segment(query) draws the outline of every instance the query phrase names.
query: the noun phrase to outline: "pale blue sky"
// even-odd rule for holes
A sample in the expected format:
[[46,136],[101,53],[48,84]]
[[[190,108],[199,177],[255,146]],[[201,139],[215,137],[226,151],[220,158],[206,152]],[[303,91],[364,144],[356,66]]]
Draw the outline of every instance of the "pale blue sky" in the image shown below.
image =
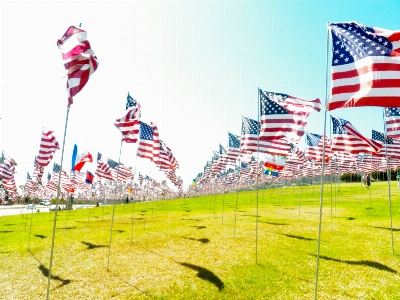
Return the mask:
[[[95,157],[99,151],[106,157],[118,161],[121,135],[112,122],[123,115],[128,91],[142,106],[142,121],[157,123],[161,138],[172,150],[180,165],[176,173],[182,176],[185,189],[221,144],[226,147],[229,133],[240,135],[242,116],[257,119],[257,89],[283,93],[305,99],[319,98],[325,104],[326,82],[327,22],[357,21],[372,26],[395,30],[399,28],[400,1],[369,1],[123,1],[69,1],[1,2],[1,105],[0,110],[1,148],[18,162],[16,184],[24,184],[27,170],[32,176],[34,156],[38,153],[42,128],[53,131],[62,145],[67,103],[63,63],[56,42],[70,25],[80,25],[88,32],[88,39],[99,60],[99,67],[86,86],[75,98],[70,110],[65,147],[63,167],[69,169],[74,142],[78,145],[78,152],[88,150]],[[371,129],[383,132],[382,108],[377,107],[340,109],[327,113],[350,121],[362,134],[371,137]],[[154,168],[154,163],[135,157],[137,144],[123,144],[121,162],[136,168],[137,172],[162,180],[166,177]],[[324,112],[311,112],[307,129],[310,133],[323,134]],[[51,171],[54,162],[61,163],[61,150],[58,150],[46,171]],[[88,170],[95,172],[96,162],[87,166]],[[298,145],[304,148],[304,136]]]

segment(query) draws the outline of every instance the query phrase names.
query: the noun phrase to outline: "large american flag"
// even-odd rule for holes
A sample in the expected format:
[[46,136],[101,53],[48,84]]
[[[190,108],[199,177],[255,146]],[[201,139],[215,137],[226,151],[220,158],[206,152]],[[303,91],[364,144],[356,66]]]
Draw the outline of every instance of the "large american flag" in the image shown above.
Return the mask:
[[368,27],[360,23],[354,22],[347,22],[343,23],[330,23],[329,27],[331,35],[332,45],[332,66],[331,71],[332,75],[331,92],[331,96],[327,106],[328,110],[333,110],[338,108],[368,106],[393,107],[397,106],[400,100],[400,31],[394,31],[373,27]]
[[243,152],[254,152],[267,153],[286,156],[290,148],[290,143],[284,139],[268,140],[261,139],[258,141],[259,134],[260,130],[260,122],[244,117],[242,119],[242,130],[240,150]]
[[310,112],[313,110],[320,111],[321,107],[321,103],[319,99],[309,101],[293,97],[285,94],[263,91],[259,90],[260,96],[261,128],[260,137],[266,140],[280,139],[284,137],[296,143],[298,143],[301,138],[304,134]]
[[322,162],[323,158],[323,157],[324,139],[325,141],[325,162],[328,162],[331,157],[332,157],[333,153],[332,148],[331,150],[332,144],[332,140],[325,136],[325,139],[323,135],[320,135],[307,132],[306,134],[307,140],[307,146],[305,156],[308,159],[319,162]]
[[341,151],[348,152],[353,154],[357,154],[363,152],[376,153],[380,151],[383,145],[382,143],[373,140],[365,137],[359,133],[355,127],[349,122],[343,119],[337,118],[331,116],[333,127],[332,151]]
[[136,143],[139,136],[140,123],[141,107],[137,102],[137,101],[132,98],[128,93],[126,105],[126,110],[123,117],[119,118],[114,121],[114,125],[121,131],[122,135],[122,141],[129,143]]
[[91,47],[89,42],[87,39],[87,32],[74,26],[70,26],[62,37],[62,38],[57,41],[57,47],[61,50],[65,68],[67,72],[68,79],[67,83],[68,105],[69,107],[73,102],[73,97],[81,91],[88,81],[90,76],[96,71],[99,63],[95,54]]
[[384,108],[385,112],[386,131],[387,137],[394,138],[400,138],[400,107],[387,107],[389,108]]
[[59,144],[56,138],[53,133],[53,131],[49,131],[47,132],[42,134],[38,156],[36,156],[36,161],[39,166],[43,166],[44,167],[48,165],[52,159],[55,151],[59,149],[60,149]]
[[383,155],[386,155],[386,151],[388,156],[389,157],[400,158],[400,139],[388,138],[385,139],[385,135],[383,133],[373,130],[372,131],[372,139],[380,142],[387,145],[384,145],[379,153]]
[[137,151],[137,156],[149,159],[157,163],[159,157],[160,145],[160,141],[159,136],[158,129],[156,125],[150,122],[150,126],[142,121],[140,124],[140,136]]

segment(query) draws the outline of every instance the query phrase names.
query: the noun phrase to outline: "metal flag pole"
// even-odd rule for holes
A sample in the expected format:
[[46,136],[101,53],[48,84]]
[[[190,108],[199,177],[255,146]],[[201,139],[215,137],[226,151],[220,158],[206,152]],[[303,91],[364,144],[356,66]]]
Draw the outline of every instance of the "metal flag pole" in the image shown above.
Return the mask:
[[258,137],[257,140],[257,152],[256,173],[256,227],[255,232],[256,236],[255,237],[256,241],[255,250],[255,259],[256,265],[258,262],[258,221],[259,215],[258,217],[259,209],[258,196],[258,192],[259,186],[258,188],[259,182],[259,141],[261,132],[260,115],[260,90],[258,86],[258,97],[257,101],[258,113],[259,131]]
[[[391,172],[388,163],[388,156],[386,140],[387,140],[387,131],[385,119],[385,115],[384,108],[383,109],[384,129],[385,132],[384,137],[385,152],[386,158],[387,175],[388,187],[389,208],[390,214],[390,223],[391,239],[392,255],[394,255],[394,248],[393,229],[392,210],[391,191],[390,183],[391,179]],[[371,190],[370,188],[370,192],[371,194]]]
[[109,265],[111,248],[112,236],[113,223],[114,219],[115,211],[116,199],[118,188],[118,174],[120,161],[122,148],[122,138],[121,141],[120,146],[119,159],[117,168],[117,172],[116,183],[115,192],[113,201],[113,205],[111,222],[110,229],[109,248],[107,263],[107,271],[109,271]]
[[51,275],[53,256],[54,248],[54,244],[56,228],[57,215],[58,207],[58,201],[60,193],[61,173],[62,172],[63,160],[65,144],[65,140],[67,128],[70,105],[68,105],[67,108],[66,119],[65,123],[63,140],[62,149],[60,168],[59,174],[57,191],[56,204],[54,212],[53,230],[52,233],[51,251],[50,255],[49,270],[48,277],[47,290],[46,299],[50,298],[49,297],[49,292]]
[[[319,221],[318,224],[318,240],[317,244],[316,265],[315,285],[314,290],[314,299],[316,300],[317,298],[318,282],[319,268],[320,246],[321,237],[322,217],[323,194],[323,180],[324,176],[321,176],[320,195]],[[328,57],[329,35],[329,23],[327,23],[327,34],[326,57],[326,83],[325,81],[326,95],[325,104],[327,104],[328,98]],[[325,153],[326,141],[325,137],[323,142],[322,165],[322,175],[324,174],[325,164]],[[324,115],[324,138],[326,135],[326,125],[327,111],[325,108]]]

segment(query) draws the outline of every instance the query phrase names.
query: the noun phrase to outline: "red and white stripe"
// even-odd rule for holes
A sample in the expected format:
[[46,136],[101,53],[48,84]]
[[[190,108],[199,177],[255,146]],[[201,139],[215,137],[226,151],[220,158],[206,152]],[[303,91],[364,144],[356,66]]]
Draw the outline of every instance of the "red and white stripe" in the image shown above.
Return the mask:
[[42,134],[38,156],[36,156],[36,163],[39,165],[44,167],[48,165],[51,161],[56,150],[60,149],[59,144],[56,138],[53,133],[53,131],[49,131],[47,132]]
[[124,116],[114,121],[114,125],[121,131],[122,135],[122,141],[129,143],[136,143],[139,137],[140,123],[140,117],[141,107],[139,103],[138,106],[129,107],[126,111]]
[[68,106],[73,103],[73,97],[81,91],[88,81],[90,76],[97,70],[98,64],[98,60],[87,39],[87,32],[74,26],[70,26],[65,33],[62,38],[57,41],[57,47],[61,50],[65,68],[67,72],[68,79],[67,83],[68,101]]

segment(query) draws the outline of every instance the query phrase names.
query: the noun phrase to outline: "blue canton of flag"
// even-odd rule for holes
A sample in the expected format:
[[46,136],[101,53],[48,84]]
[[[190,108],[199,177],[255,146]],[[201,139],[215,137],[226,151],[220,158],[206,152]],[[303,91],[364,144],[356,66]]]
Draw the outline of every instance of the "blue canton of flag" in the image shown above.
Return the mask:
[[352,22],[347,23],[330,23],[330,27],[332,35],[332,65],[342,65],[354,62],[368,56],[390,56],[393,48],[392,43],[385,37],[376,35],[374,29],[358,23]]
[[118,165],[118,163],[113,160],[109,159],[107,159],[107,160],[109,167],[115,169]]
[[50,181],[51,177],[51,175],[48,171],[47,180]]
[[27,171],[27,180],[31,180],[32,179],[29,173]]
[[347,132],[345,128],[343,127],[349,122],[343,119],[337,118],[333,118],[332,116],[333,130],[333,134],[346,134]]
[[[373,130],[372,131],[372,139],[377,140],[375,141],[379,141],[383,143],[384,143],[385,139],[385,135],[383,133]],[[386,138],[386,144],[393,144],[393,139],[391,138]]]
[[240,147],[240,137],[232,134],[230,133],[228,133],[229,147],[230,148],[235,148],[239,149]]
[[311,133],[307,133],[307,145],[310,146],[318,146],[319,142],[321,138],[321,136],[316,134]]
[[102,154],[98,152],[97,159],[98,162],[102,157]]
[[126,105],[126,109],[128,109],[128,108],[137,106],[137,101],[130,96],[129,92],[128,92]]
[[54,163],[53,168],[53,172],[55,173],[59,173],[60,171],[60,165],[59,165],[56,163]]
[[259,135],[260,131],[260,124],[259,122],[249,118],[243,117],[242,128],[242,135],[249,134],[255,135]]
[[143,122],[141,122],[140,125],[140,139],[145,140],[152,140],[153,138],[153,130],[151,126]]

